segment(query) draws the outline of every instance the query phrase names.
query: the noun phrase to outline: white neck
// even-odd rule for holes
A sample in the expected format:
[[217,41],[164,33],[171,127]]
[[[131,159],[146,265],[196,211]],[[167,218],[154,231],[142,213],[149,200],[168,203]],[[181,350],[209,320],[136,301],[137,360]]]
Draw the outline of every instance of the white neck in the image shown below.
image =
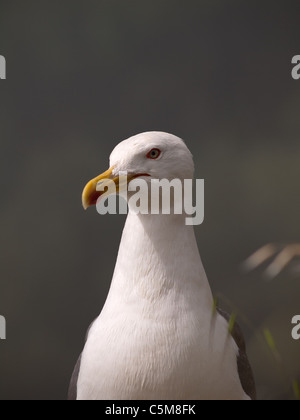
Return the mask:
[[191,295],[195,294],[199,305],[207,304],[212,309],[213,298],[201,260],[196,241],[193,227],[185,225],[185,215],[136,215],[130,212],[127,219],[123,234],[110,292],[110,297],[117,297],[123,301],[128,300],[132,301],[133,296],[152,302],[156,302],[172,293],[181,294],[190,292]]
[[92,399],[124,400],[133,399],[195,400],[222,399],[226,400],[247,399],[238,379],[237,362],[238,350],[234,340],[228,338],[228,324],[222,316],[212,317],[213,297],[200,258],[192,226],[185,226],[185,216],[172,216],[154,215],[140,216],[129,214],[124,231],[111,288],[107,301],[100,315],[93,325],[83,354],[78,388],[80,400]]

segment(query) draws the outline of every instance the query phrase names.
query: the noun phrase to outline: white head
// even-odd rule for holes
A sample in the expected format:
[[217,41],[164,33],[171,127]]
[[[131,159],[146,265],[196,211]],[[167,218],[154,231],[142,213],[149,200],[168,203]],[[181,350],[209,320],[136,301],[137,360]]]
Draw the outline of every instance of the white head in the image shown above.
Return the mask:
[[127,172],[131,181],[133,178],[144,177],[148,180],[152,178],[157,179],[178,179],[182,180],[187,179],[192,179],[194,175],[194,168],[193,157],[183,140],[173,135],[161,132],[147,132],[130,138],[117,145],[110,157],[110,169],[106,172],[88,183],[83,192],[83,205],[86,208],[96,203],[100,195],[96,190],[98,182],[106,178],[117,179],[119,172]]
[[189,179],[193,178],[194,172],[194,165],[192,155],[183,140],[173,135],[161,132],[147,132],[130,138],[120,143],[113,151],[110,157],[110,166],[114,168],[114,174],[124,170],[130,174],[147,173],[153,178],[160,179]]

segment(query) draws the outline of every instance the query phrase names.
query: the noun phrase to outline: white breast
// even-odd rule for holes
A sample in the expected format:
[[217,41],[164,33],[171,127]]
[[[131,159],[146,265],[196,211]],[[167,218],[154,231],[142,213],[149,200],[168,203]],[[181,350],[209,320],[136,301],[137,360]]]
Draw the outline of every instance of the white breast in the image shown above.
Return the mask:
[[[130,215],[126,223],[111,289],[105,306],[101,314],[92,327],[83,353],[78,383],[78,400],[139,400],[143,399],[188,400],[238,400],[249,399],[243,391],[238,374],[237,363],[238,348],[228,332],[228,323],[220,316],[212,316],[213,298],[203,268],[194,236],[193,229],[184,225],[180,220],[171,220],[160,215],[153,219]],[[165,224],[172,224],[172,229]]]

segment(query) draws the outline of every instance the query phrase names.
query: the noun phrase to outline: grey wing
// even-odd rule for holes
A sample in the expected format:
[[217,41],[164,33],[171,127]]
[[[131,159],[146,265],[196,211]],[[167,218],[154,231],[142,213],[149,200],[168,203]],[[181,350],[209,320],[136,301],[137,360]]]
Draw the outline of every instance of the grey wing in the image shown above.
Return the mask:
[[[238,370],[241,383],[244,391],[252,400],[256,400],[256,389],[255,382],[251,366],[248,359],[246,349],[246,345],[241,329],[238,324],[235,324],[232,332],[232,336],[237,344],[239,349],[239,353],[237,361]],[[230,315],[223,311],[218,309],[219,314],[229,322],[230,320]]]
[[[76,401],[77,399],[77,387],[78,379],[80,371],[82,354],[81,354],[75,366],[70,383],[68,393],[68,401]],[[93,322],[89,327],[86,336],[86,342],[91,328],[93,325],[95,321],[93,321]]]

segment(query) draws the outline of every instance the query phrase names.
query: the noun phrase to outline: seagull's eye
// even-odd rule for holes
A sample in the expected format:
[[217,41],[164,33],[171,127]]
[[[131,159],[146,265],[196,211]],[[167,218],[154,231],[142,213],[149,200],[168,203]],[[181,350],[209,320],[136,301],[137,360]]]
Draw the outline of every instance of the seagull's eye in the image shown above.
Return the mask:
[[147,158],[155,160],[156,159],[161,155],[161,151],[159,149],[155,148],[153,149],[147,154]]

